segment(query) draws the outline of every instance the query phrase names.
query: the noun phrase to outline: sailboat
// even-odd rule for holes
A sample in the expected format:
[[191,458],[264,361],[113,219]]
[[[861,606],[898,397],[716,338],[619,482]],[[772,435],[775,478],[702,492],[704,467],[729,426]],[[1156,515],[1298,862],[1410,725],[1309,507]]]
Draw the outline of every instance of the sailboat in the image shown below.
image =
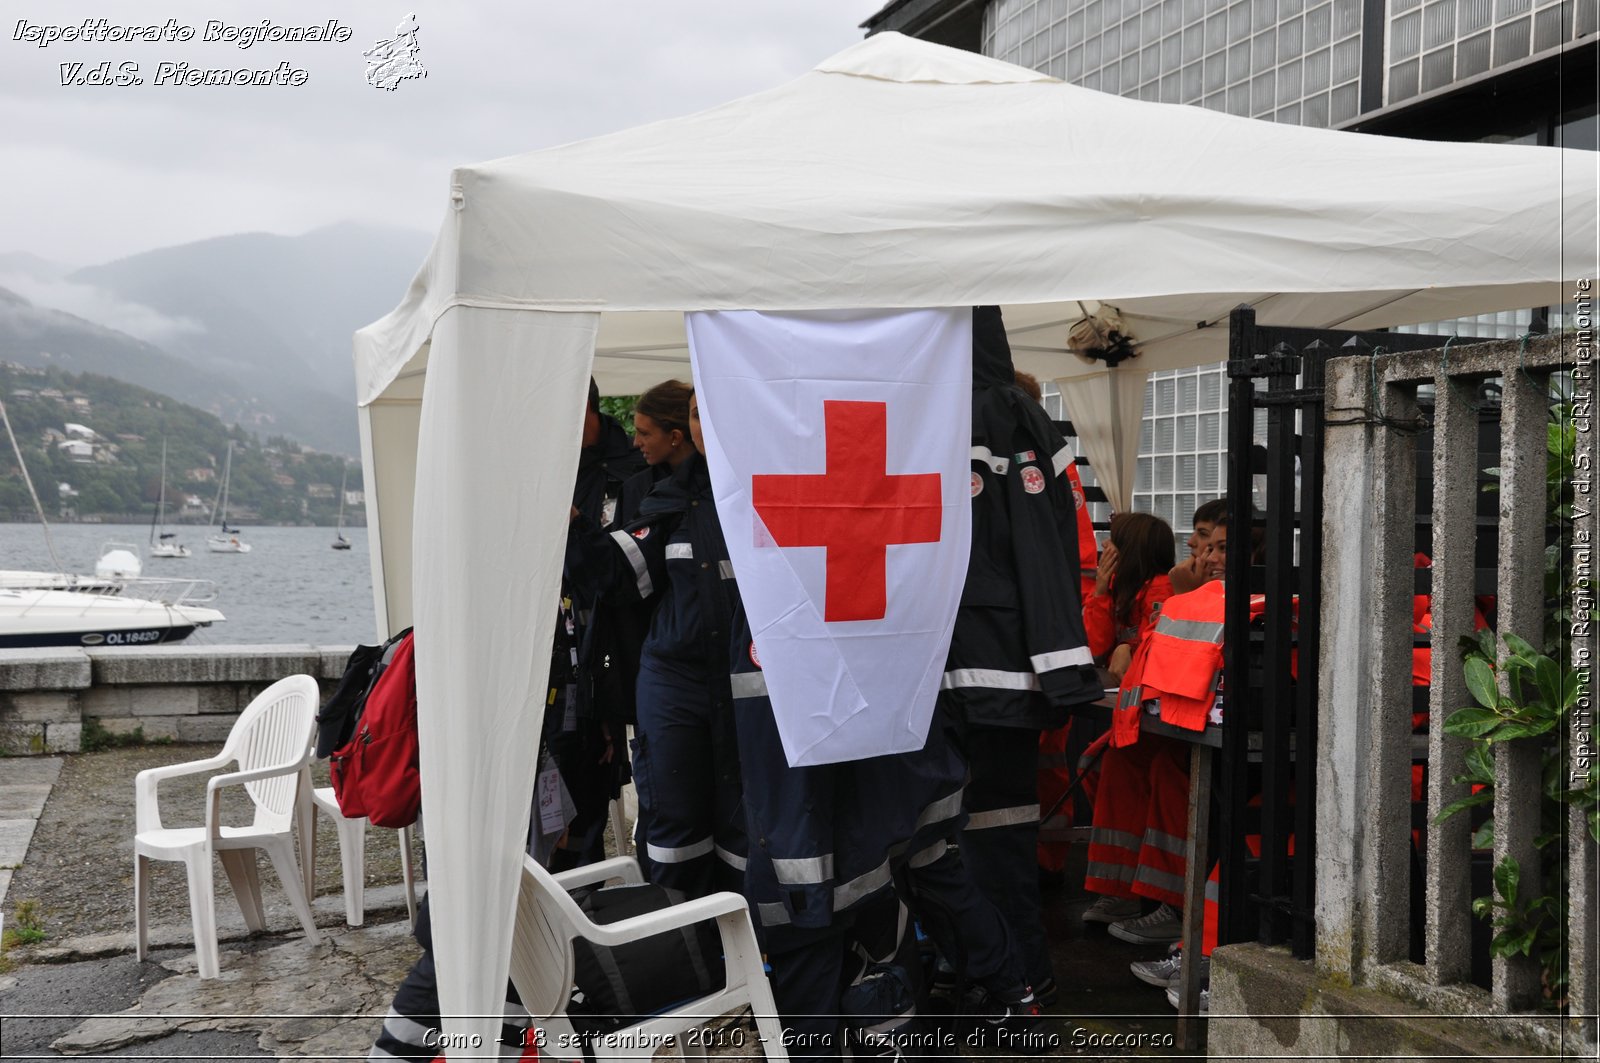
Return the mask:
[[148,552],[151,557],[172,558],[185,558],[191,555],[188,547],[176,542],[176,533],[167,532],[164,523],[165,485],[166,477],[167,443],[164,437],[163,443],[160,485],[157,510],[152,523]]
[[[233,450],[233,441],[229,440],[222,480],[219,491],[221,521],[219,530],[208,537],[207,546],[210,551],[220,553],[249,553],[252,547],[240,539],[240,529],[229,528],[227,521],[228,492],[231,475],[231,458]],[[217,506],[214,502],[213,516],[217,511]]]
[[340,501],[338,521],[335,540],[330,547],[335,550],[350,550],[352,546],[350,540],[343,535],[343,517],[345,502],[345,492],[348,476],[348,465],[343,470],[340,488]]

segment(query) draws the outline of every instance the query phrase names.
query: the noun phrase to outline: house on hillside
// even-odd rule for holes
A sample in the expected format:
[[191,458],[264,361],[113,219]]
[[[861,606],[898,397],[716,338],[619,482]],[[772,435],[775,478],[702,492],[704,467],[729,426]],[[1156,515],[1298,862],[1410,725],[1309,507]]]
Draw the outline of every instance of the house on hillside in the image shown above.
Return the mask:
[[186,479],[193,482],[211,482],[215,480],[216,476],[215,470],[209,467],[202,466],[189,469],[186,474]]
[[346,490],[344,494],[344,504],[348,507],[364,507],[364,492],[361,490]]
[[90,442],[97,440],[97,435],[91,428],[78,423],[68,422],[63,425],[67,437]]
[[294,477],[283,473],[275,473],[272,477],[274,483],[279,486],[292,489],[296,484]]
[[313,483],[306,486],[306,493],[310,498],[321,499],[332,499],[336,497],[336,490],[333,485],[324,483]]
[[23,388],[15,388],[11,393],[14,399],[26,400],[30,400],[36,397],[36,392],[31,389]]
[[59,401],[65,401],[65,396],[59,389],[51,388],[40,389],[39,394],[39,398],[49,399]]
[[93,443],[80,439],[67,439],[57,443],[57,449],[65,453],[74,462],[87,464],[95,461],[95,447]]

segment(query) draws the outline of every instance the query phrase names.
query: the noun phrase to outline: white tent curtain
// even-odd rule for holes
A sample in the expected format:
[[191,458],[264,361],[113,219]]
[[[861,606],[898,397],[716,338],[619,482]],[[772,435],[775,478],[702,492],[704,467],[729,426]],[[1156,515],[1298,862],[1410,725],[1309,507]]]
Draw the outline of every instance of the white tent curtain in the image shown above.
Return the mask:
[[1132,495],[1148,373],[1139,367],[1120,366],[1091,376],[1065,378],[1057,380],[1068,415],[1089,458],[1098,484],[1102,487],[1114,513],[1132,511]]
[[[1032,70],[882,33],[767,91],[681,118],[454,171],[447,217],[428,259],[395,311],[355,336],[367,482],[378,494],[373,560],[381,625],[417,623],[424,785],[443,1008],[451,1015],[446,1032],[494,1039],[507,965],[507,938],[528,801],[582,400],[592,357],[602,389],[621,394],[688,371],[681,313],[690,310],[788,311],[1002,305],[1020,368],[1062,383],[1089,453],[1118,509],[1129,504],[1145,373],[1224,359],[1227,312],[1247,302],[1264,325],[1368,328],[1567,301],[1574,278],[1596,276],[1596,153],[1537,147],[1407,141],[1260,122],[1196,108],[1144,103],[1067,85]],[[1136,344],[1138,360],[1110,373],[1066,354],[1066,331],[1094,300],[1114,308]],[[414,497],[404,489],[407,462],[416,462]]]
[[419,732],[431,915],[440,1000],[448,1031],[477,1036],[488,1047],[498,1038],[521,862],[528,827],[538,743],[559,594],[563,552],[598,317],[584,313],[566,314],[455,307],[435,324],[417,441],[416,486],[413,551]]

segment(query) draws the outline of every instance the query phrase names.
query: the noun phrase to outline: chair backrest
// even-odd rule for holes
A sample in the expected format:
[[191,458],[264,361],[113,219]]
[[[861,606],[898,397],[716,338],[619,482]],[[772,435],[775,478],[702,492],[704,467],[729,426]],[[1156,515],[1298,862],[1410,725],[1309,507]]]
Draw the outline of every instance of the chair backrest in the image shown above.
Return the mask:
[[[320,691],[316,680],[308,675],[294,675],[278,681],[257,696],[240,715],[221,753],[237,761],[240,769],[246,771],[272,767],[305,766],[311,759]],[[255,828],[287,830],[292,820],[299,777],[293,773],[244,784],[255,806]]]
[[537,861],[525,856],[513,935],[510,978],[529,1013],[537,1019],[564,1013],[573,986],[573,960],[571,942],[590,922],[572,898]]

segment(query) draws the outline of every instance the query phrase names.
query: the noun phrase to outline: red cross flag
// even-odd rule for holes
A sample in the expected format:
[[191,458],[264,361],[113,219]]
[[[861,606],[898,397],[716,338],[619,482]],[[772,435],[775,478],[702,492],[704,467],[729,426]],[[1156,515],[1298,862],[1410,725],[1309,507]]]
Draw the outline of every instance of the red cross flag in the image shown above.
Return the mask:
[[793,766],[832,763],[920,749],[924,743],[947,656],[970,550],[971,309],[789,313],[701,312],[687,314],[687,328],[716,504],[788,761]]

